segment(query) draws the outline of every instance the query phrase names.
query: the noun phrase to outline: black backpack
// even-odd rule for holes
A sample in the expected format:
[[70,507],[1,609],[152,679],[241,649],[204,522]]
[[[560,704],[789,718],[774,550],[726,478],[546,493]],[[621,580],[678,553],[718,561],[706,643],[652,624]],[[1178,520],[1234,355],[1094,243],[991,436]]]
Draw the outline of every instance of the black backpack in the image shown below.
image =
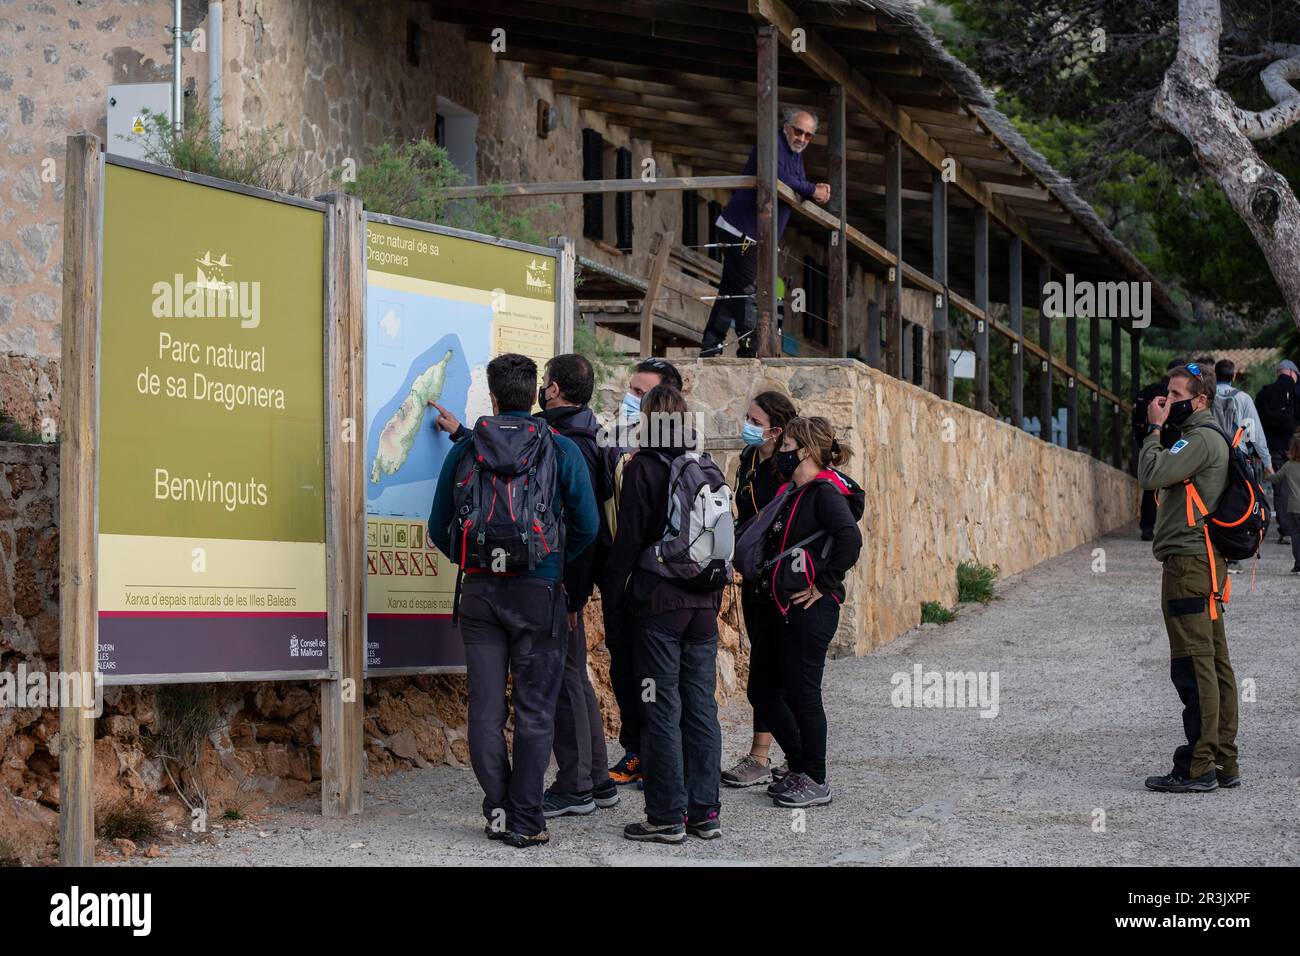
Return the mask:
[[1195,525],[1194,507],[1206,518],[1207,547],[1211,543],[1226,560],[1235,561],[1248,559],[1257,555],[1269,525],[1269,509],[1249,455],[1239,446],[1244,430],[1239,428],[1231,439],[1216,425],[1197,426],[1210,429],[1226,441],[1229,451],[1229,466],[1227,483],[1213,513],[1208,513],[1190,478],[1184,480],[1188,503],[1188,525]]
[[454,488],[454,510],[451,524],[452,558],[462,572],[469,569],[490,573],[514,573],[533,570],[542,559],[555,552],[563,553],[564,529],[562,506],[556,502],[557,481],[556,450],[551,429],[538,419],[509,416],[483,416],[475,423],[469,445],[458,464]]

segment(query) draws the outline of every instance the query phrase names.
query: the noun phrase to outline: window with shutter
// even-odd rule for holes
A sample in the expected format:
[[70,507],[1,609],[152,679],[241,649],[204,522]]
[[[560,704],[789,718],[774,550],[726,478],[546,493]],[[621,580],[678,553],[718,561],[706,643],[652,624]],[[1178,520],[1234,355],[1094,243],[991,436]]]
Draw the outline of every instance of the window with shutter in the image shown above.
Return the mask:
[[[616,193],[616,220],[615,227],[617,248],[626,252],[632,251],[633,241],[633,219],[632,192]],[[615,179],[632,179],[632,152],[625,148],[620,148],[616,151],[615,164]]]
[[[584,180],[598,180],[603,178],[603,165],[604,141],[600,133],[590,128],[584,128],[582,134],[583,176]],[[583,237],[601,241],[604,237],[604,213],[603,194],[585,194],[583,198]]]

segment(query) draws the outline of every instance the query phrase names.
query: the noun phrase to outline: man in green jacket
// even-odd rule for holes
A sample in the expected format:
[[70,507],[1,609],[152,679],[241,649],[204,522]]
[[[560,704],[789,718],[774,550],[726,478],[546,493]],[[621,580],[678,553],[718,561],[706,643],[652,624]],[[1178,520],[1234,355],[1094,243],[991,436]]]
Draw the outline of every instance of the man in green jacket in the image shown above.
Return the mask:
[[[1228,479],[1229,448],[1216,426],[1212,406],[1216,390],[1212,372],[1193,363],[1170,371],[1168,396],[1154,399],[1148,407],[1148,431],[1139,456],[1138,475],[1142,489],[1160,491],[1152,552],[1163,565],[1161,601],[1170,647],[1172,680],[1184,706],[1183,723],[1188,744],[1176,748],[1172,773],[1147,778],[1144,785],[1151,790],[1176,793],[1203,792],[1240,785],[1236,743],[1238,710],[1236,679],[1229,659],[1223,620],[1227,577],[1225,560],[1212,545],[1205,529],[1206,513],[1213,513]],[[1159,441],[1165,428],[1180,428],[1182,437],[1165,450]]]

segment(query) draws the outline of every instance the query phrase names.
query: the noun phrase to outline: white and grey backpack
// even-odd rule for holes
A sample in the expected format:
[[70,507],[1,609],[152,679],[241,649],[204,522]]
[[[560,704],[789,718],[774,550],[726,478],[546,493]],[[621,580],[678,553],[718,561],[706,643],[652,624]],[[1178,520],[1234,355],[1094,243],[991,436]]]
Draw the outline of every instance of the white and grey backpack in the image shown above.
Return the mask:
[[731,579],[735,532],[732,510],[732,492],[719,468],[707,453],[690,451],[675,458],[670,467],[666,528],[662,537],[643,553],[640,560],[641,567],[692,590],[708,591],[721,590]]

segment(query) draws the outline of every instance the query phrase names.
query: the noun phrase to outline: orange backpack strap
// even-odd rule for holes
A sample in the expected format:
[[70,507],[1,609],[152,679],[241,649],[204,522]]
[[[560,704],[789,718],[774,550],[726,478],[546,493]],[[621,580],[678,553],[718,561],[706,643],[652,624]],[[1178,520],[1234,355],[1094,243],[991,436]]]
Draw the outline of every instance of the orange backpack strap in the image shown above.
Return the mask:
[[[1224,593],[1220,595],[1213,549],[1207,521],[1203,526],[1211,581],[1211,594],[1209,602],[1209,616],[1212,621],[1218,619],[1217,602],[1228,603],[1231,583],[1230,578],[1226,583]],[[1208,510],[1190,478],[1184,480],[1187,518],[1189,527],[1194,527],[1196,523],[1194,508],[1204,517],[1208,518]]]
[[1189,527],[1194,527],[1196,523],[1193,506],[1199,511],[1202,517],[1208,517],[1208,510],[1190,478],[1184,480],[1187,518]]

